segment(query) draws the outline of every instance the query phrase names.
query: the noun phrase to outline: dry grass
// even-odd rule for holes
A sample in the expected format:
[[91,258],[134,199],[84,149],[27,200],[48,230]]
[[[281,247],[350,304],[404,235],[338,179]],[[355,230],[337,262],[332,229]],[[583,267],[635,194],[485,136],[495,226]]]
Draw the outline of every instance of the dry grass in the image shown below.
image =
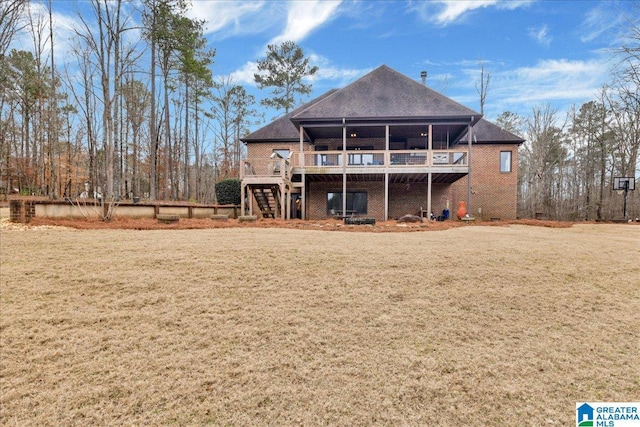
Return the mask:
[[0,421],[1,425],[422,425],[439,426],[574,425],[576,401],[633,401],[640,397],[640,226],[585,224],[562,229],[515,225],[496,227],[469,226],[436,232],[394,233],[350,233],[274,228],[229,228],[194,230],[94,230],[50,229],[1,231],[0,348]]

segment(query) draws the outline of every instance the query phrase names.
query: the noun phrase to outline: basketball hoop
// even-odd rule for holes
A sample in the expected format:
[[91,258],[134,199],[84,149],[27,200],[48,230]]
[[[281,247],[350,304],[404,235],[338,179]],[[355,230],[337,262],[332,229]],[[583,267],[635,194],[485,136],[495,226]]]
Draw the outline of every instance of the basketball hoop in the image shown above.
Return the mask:
[[613,190],[630,191],[635,191],[635,177],[614,177]]
[[619,194],[624,193],[623,215],[623,219],[626,220],[627,218],[627,199],[628,191],[635,191],[635,177],[614,177],[613,190],[617,191]]

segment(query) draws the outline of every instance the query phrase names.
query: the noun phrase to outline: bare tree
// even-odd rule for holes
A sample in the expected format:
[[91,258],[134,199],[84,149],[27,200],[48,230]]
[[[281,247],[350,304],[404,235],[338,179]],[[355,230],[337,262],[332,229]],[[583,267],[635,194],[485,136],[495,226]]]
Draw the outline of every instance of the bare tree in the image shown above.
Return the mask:
[[98,185],[98,163],[97,159],[98,147],[98,142],[97,137],[99,125],[97,115],[97,99],[94,95],[93,82],[92,77],[96,72],[96,68],[91,59],[91,50],[87,47],[79,44],[74,48],[74,52],[79,59],[78,64],[79,72],[72,77],[68,77],[68,89],[74,102],[74,105],[78,108],[82,118],[84,138],[85,142],[84,147],[84,157],[86,158],[85,173],[85,179],[81,191],[88,197],[90,191],[94,191]]
[[[155,67],[159,67],[162,79],[163,111],[162,126],[164,130],[164,175],[163,196],[166,200],[170,195],[175,198],[177,193],[174,176],[174,157],[175,151],[172,145],[171,114],[171,104],[169,95],[176,89],[171,74],[178,70],[179,66],[178,56],[182,47],[182,20],[188,4],[183,0],[146,0],[143,14],[145,25],[145,36],[151,45],[152,59],[152,109],[152,140],[154,136],[153,132],[159,132],[160,127],[155,122],[155,100],[156,96],[155,75]],[[156,139],[159,145],[159,136]]]
[[582,210],[582,219],[589,220],[594,219],[603,220],[602,206],[604,194],[604,185],[606,177],[606,168],[611,136],[609,129],[609,118],[607,110],[603,104],[591,101],[582,105],[580,109],[572,118],[570,130],[574,144],[573,153],[577,168],[574,178],[574,188],[581,191],[577,196],[580,200],[576,200],[576,209]]
[[484,115],[484,107],[489,86],[490,82],[491,76],[489,72],[485,72],[485,62],[480,60],[480,81],[475,83],[475,88],[479,95],[480,99],[480,113]]
[[238,168],[241,152],[240,137],[244,132],[247,121],[256,116],[256,111],[251,107],[255,101],[253,96],[248,94],[242,86],[236,84],[229,78],[219,79],[215,86],[216,90],[212,115],[218,125],[216,133],[216,140],[219,144],[218,149],[220,157],[220,177],[222,178],[238,176]]
[[49,35],[50,51],[50,70],[51,90],[48,114],[48,129],[47,133],[48,139],[48,153],[50,173],[50,180],[51,184],[48,190],[50,197],[54,199],[58,197],[58,177],[56,161],[58,154],[57,150],[58,142],[58,131],[59,125],[58,120],[58,109],[56,83],[56,73],[54,57],[54,38],[53,21],[52,0],[48,0]]
[[25,7],[28,3],[28,0],[3,0],[0,4],[0,57],[4,57],[13,38],[25,25],[21,20]]
[[48,87],[49,82],[45,55],[47,42],[46,25],[41,11],[28,9],[28,23],[27,27],[32,38],[35,73],[37,83],[35,97],[35,102],[32,126],[31,150],[30,151],[31,157],[30,164],[35,167],[37,172],[32,175],[32,179],[29,185],[29,191],[41,194],[47,191],[47,172],[46,153],[45,136],[47,123],[46,120],[47,102],[52,91]]
[[126,156],[126,145],[123,141],[125,119],[122,117],[124,103],[122,91],[125,76],[140,57],[134,44],[124,44],[124,34],[134,28],[128,13],[123,8],[130,5],[122,0],[91,0],[91,6],[94,13],[95,25],[81,16],[83,27],[78,33],[82,38],[90,53],[90,60],[96,64],[99,84],[102,126],[102,145],[105,157],[106,197],[110,199],[123,197],[127,196],[128,183],[125,179],[124,175]]
[[[185,200],[190,198],[190,132],[194,135],[195,150],[197,151],[197,142],[199,118],[199,107],[203,97],[210,94],[210,90],[213,85],[212,74],[210,68],[216,50],[207,49],[207,44],[203,34],[203,22],[181,16],[176,18],[175,27],[176,37],[179,41],[177,52],[179,64],[180,77],[184,85],[185,94],[184,99],[183,153],[184,157],[183,168],[183,192]],[[193,104],[193,116],[196,129],[191,132],[189,115]]]
[[140,150],[140,144],[143,127],[147,120],[147,117],[150,106],[150,93],[142,82],[137,80],[129,79],[125,82],[122,93],[124,98],[124,103],[126,114],[126,121],[131,129],[132,162],[131,183],[131,189],[134,197],[140,197]]
[[636,13],[628,18],[629,25],[627,41],[617,52],[620,59],[614,72],[613,91],[608,98],[614,117],[614,122],[619,131],[616,139],[620,138],[621,166],[621,172],[629,175],[635,173],[638,167],[638,156],[640,148],[640,21],[638,14],[640,7],[636,3],[633,9]]
[[526,142],[523,148],[522,164],[523,172],[523,197],[526,201],[525,210],[528,215],[542,215],[554,218],[558,216],[558,207],[555,202],[559,200],[558,194],[562,189],[562,168],[567,155],[562,127],[557,126],[557,111],[547,106],[534,108],[531,117],[526,120]]
[[145,7],[142,14],[143,24],[143,33],[149,44],[150,48],[151,73],[150,80],[151,87],[150,100],[150,121],[149,125],[150,131],[150,165],[149,178],[150,196],[151,200],[157,200],[158,184],[158,160],[159,138],[156,101],[156,76],[157,38],[158,40],[156,11],[157,5],[156,0],[145,0],[143,3]]

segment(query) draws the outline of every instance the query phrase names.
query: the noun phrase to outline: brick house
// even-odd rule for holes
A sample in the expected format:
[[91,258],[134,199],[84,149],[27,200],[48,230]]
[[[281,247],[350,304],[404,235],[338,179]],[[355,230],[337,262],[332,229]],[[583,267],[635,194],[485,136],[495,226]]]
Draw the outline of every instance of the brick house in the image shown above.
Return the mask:
[[344,88],[330,91],[276,120],[242,139],[247,148],[247,156],[241,167],[242,211],[266,217],[317,219],[350,216],[364,216],[381,220],[396,218],[408,214],[427,216],[429,212],[442,219],[448,215],[453,219],[460,202],[465,202],[472,216],[484,219],[494,218],[511,219],[516,218],[518,147],[524,140],[483,119],[480,114],[383,65]]

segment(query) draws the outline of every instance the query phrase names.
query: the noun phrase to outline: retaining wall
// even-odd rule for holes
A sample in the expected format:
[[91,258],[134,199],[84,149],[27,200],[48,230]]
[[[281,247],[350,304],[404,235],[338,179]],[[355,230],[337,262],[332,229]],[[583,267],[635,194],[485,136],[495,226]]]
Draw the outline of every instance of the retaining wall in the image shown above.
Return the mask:
[[[44,201],[24,200],[18,200],[10,201],[10,220],[14,222],[27,223],[34,217],[45,218],[77,218],[100,219],[106,213],[108,206],[92,201],[78,203],[64,200],[56,201],[48,200]],[[161,202],[149,203],[138,203],[124,202],[118,204],[114,211],[113,218],[155,218],[160,214],[170,214],[177,215],[183,218],[208,218],[214,215],[224,214],[231,218],[237,218],[240,212],[240,205],[220,205],[166,204]]]

